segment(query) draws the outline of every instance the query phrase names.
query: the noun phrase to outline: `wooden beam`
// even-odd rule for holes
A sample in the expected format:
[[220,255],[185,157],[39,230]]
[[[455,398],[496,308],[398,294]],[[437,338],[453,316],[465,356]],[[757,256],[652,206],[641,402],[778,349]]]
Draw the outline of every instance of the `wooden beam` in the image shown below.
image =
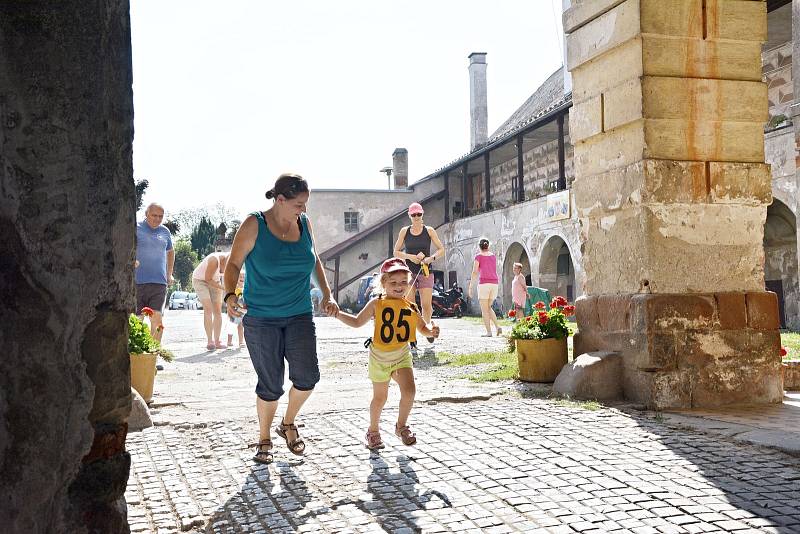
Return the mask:
[[484,201],[485,210],[490,212],[491,208],[491,195],[490,164],[490,152],[488,151],[484,153],[484,187],[485,191],[484,196]]
[[450,202],[449,179],[449,171],[445,171],[443,176],[445,196],[444,197],[444,223],[450,223]]
[[462,166],[462,203],[461,216],[462,218],[467,216],[467,202],[468,162],[465,162]]
[[525,199],[524,182],[523,151],[524,134],[519,134],[516,141],[517,151],[517,186],[516,191],[517,193],[516,200],[522,203]]
[[564,129],[564,114],[560,114],[557,119],[558,133],[558,190],[566,190],[565,160],[565,152]]
[[333,289],[334,296],[334,300],[338,302],[339,292],[339,287],[340,265],[340,256],[336,256],[335,261],[334,284],[334,291]]

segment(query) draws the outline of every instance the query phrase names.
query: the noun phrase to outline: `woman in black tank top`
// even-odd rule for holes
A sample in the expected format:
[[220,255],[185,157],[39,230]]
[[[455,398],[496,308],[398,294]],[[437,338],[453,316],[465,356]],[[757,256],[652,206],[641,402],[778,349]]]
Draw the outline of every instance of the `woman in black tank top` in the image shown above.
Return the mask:
[[[414,289],[419,292],[423,318],[428,325],[432,316],[432,292],[434,277],[430,272],[426,277],[420,271],[423,264],[430,265],[435,259],[444,257],[444,248],[435,230],[431,227],[424,225],[423,218],[424,211],[420,203],[412,203],[408,209],[408,214],[412,224],[401,229],[394,247],[394,255],[405,260],[412,272],[415,282],[411,289],[412,293],[407,298],[412,301]],[[435,245],[436,251],[431,255],[431,244]],[[427,338],[429,342],[433,343],[434,338]]]

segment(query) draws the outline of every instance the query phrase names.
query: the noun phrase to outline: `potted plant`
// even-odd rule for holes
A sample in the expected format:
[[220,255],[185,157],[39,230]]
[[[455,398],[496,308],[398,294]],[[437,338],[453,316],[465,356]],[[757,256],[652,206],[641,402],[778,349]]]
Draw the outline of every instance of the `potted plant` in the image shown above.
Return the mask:
[[[144,399],[148,404],[152,399],[153,387],[156,370],[156,361],[159,356],[168,362],[173,360],[173,354],[160,346],[159,342],[152,337],[150,331],[150,326],[132,313],[129,317],[128,347],[131,364],[131,385]],[[149,308],[143,308],[142,313],[146,316],[150,316],[153,311]]]
[[[518,358],[520,380],[532,382],[553,382],[564,365],[568,363],[567,338],[569,334],[565,318],[574,314],[574,308],[563,296],[556,296],[552,300],[548,308],[546,304],[540,301],[535,304],[535,310],[532,315],[518,318],[511,331],[510,338],[515,347]],[[509,314],[513,318],[517,313],[512,310]]]

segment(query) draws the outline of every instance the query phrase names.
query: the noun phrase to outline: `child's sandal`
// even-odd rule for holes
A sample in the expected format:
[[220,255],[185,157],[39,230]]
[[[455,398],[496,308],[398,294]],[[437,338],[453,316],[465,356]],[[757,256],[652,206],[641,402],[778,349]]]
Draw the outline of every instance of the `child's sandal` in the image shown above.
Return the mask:
[[[288,448],[294,455],[303,455],[305,448],[305,442],[299,435],[298,427],[294,424],[287,424],[282,421],[279,425],[274,428],[275,432],[282,438],[285,440]],[[294,430],[297,437],[293,440],[290,441],[288,437],[287,430]]]
[[272,443],[270,439],[265,439],[255,443],[249,444],[248,447],[256,447],[257,449],[255,454],[252,459],[257,463],[268,464],[273,463]]
[[404,445],[410,446],[415,444],[417,440],[414,432],[406,425],[398,428],[396,424],[396,428],[395,432],[396,436],[400,438]]
[[379,431],[368,431],[366,434],[365,443],[366,447],[371,450],[381,449],[385,447],[383,442]]

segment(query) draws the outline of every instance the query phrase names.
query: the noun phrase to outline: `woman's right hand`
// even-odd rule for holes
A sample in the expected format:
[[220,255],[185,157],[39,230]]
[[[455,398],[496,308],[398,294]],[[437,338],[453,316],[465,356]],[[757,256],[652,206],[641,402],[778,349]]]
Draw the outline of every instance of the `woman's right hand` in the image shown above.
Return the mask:
[[225,302],[228,315],[231,317],[241,317],[245,314],[242,310],[246,311],[247,307],[246,304],[238,305],[238,299],[235,295],[231,295]]
[[408,260],[416,264],[420,264],[421,260],[418,256],[410,256],[409,255]]

